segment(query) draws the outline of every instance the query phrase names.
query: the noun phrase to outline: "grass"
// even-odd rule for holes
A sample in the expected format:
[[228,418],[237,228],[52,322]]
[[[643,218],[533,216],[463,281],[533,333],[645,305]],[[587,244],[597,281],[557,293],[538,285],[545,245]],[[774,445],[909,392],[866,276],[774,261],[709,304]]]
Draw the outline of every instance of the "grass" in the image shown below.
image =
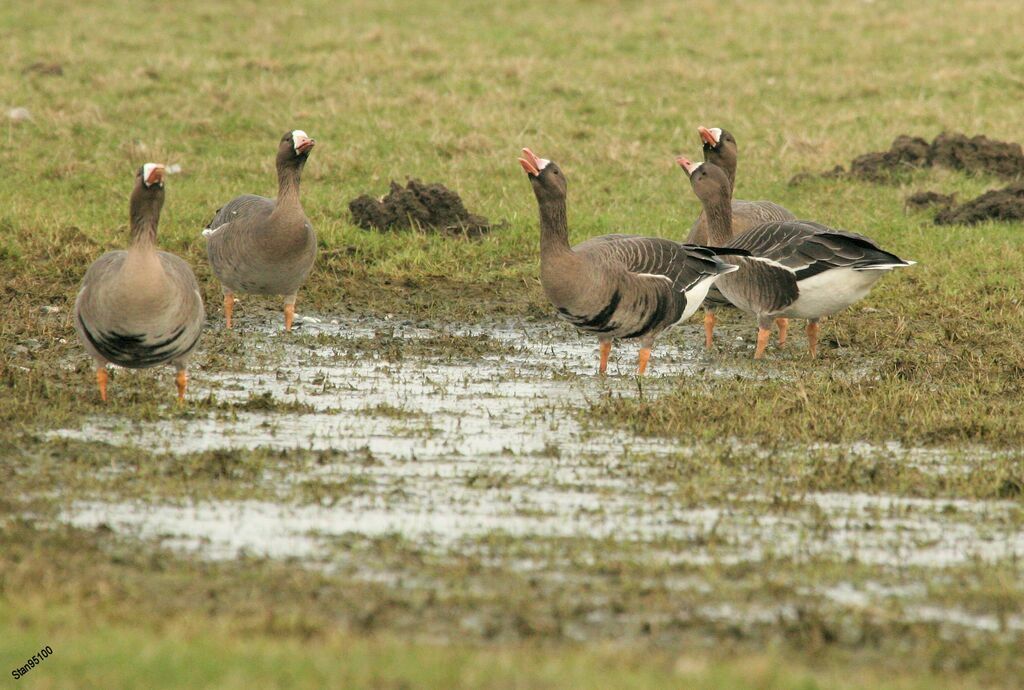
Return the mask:
[[[45,0],[0,7],[0,106],[29,108],[31,122],[4,121],[0,135],[0,287],[6,306],[0,328],[0,478],[10,492],[0,500],[0,615],[0,657],[11,662],[60,628],[57,655],[30,676],[29,687],[132,686],[159,675],[173,685],[251,686],[258,671],[280,685],[455,686],[522,687],[611,684],[641,687],[931,687],[943,653],[958,659],[941,681],[962,688],[992,680],[1016,662],[990,641],[938,642],[942,631],[923,627],[903,657],[880,665],[871,644],[825,644],[820,655],[805,648],[814,633],[758,632],[734,653],[568,645],[557,632],[476,647],[428,645],[406,639],[415,626],[385,625],[370,638],[348,627],[359,616],[296,614],[301,626],[253,627],[246,602],[225,594],[247,581],[258,598],[280,586],[298,603],[349,583],[261,570],[248,581],[244,568],[219,570],[145,551],[137,558],[91,546],[87,551],[12,518],[27,511],[52,516],[59,500],[103,492],[122,497],[270,497],[264,477],[281,480],[310,457],[284,458],[270,451],[170,455],[53,440],[45,431],[74,426],[99,413],[134,423],[250,412],[305,414],[309,407],[267,395],[227,405],[212,398],[175,409],[168,374],[116,375],[114,404],[103,410],[96,402],[88,362],[75,341],[69,314],[84,269],[103,251],[127,242],[127,195],[136,166],[151,159],[183,167],[170,179],[159,241],[195,267],[212,317],[196,363],[208,373],[270,368],[278,350],[253,351],[250,335],[219,330],[219,293],[198,234],[215,209],[240,192],[273,193],[273,150],[282,131],[302,127],[319,141],[304,176],[303,201],[321,240],[317,268],[300,297],[300,313],[384,315],[456,324],[505,317],[551,319],[537,280],[536,202],[515,159],[522,145],[558,162],[569,177],[572,239],[623,231],[682,238],[699,208],[672,156],[698,155],[697,124],[725,126],[740,141],[739,197],[773,199],[804,217],[869,235],[919,265],[884,279],[864,302],[825,324],[821,360],[808,363],[802,342],[755,365],[746,346],[725,339],[706,364],[784,378],[689,376],[654,396],[624,384],[576,411],[599,431],[609,425],[698,446],[697,455],[662,464],[638,463],[626,475],[630,480],[675,483],[680,504],[696,505],[755,486],[789,500],[809,491],[836,491],[1021,502],[1024,344],[1021,223],[942,228],[902,206],[910,192],[933,188],[965,199],[1003,182],[936,169],[905,175],[886,185],[823,178],[790,187],[794,173],[830,169],[905,132],[930,138],[944,129],[1024,141],[1020,111],[1024,54],[1017,39],[1024,8],[1003,2],[776,3],[502,3],[308,2],[272,8],[241,0],[137,6],[122,0],[96,5]],[[470,210],[508,224],[480,241],[359,230],[348,221],[347,200],[409,176],[445,183],[460,192]],[[381,334],[348,342],[342,357],[381,356],[393,363],[421,354],[471,359],[511,354],[507,343],[453,334],[409,342]],[[870,460],[834,449],[857,441],[890,442],[968,452],[979,445],[1008,452],[967,472],[927,473],[880,453]],[[933,586],[936,600],[969,601],[984,611],[1011,609],[1022,600],[1009,571],[954,573]],[[362,485],[297,486],[299,500],[333,499]],[[236,311],[241,324],[261,319],[279,304],[247,298]],[[209,588],[226,597],[214,611],[184,583],[216,576]],[[841,576],[820,562],[813,573],[792,573],[792,588]],[[856,628],[892,644],[905,642],[899,625]],[[760,574],[699,572],[711,582],[759,581]],[[543,606],[583,595],[570,591],[540,595]],[[164,595],[176,605],[173,623],[162,624]],[[147,580],[169,582],[174,596],[148,590]],[[309,348],[337,345],[326,338],[302,335]],[[789,453],[736,452],[732,444]],[[388,410],[398,425],[407,413],[397,404]],[[88,585],[101,571],[109,587]],[[345,655],[346,669],[325,662]]]
[[[902,674],[884,676],[870,670],[855,678],[844,676],[834,662],[812,670],[772,653],[712,661],[683,652],[650,654],[609,646],[586,650],[573,645],[554,650],[528,645],[512,645],[503,649],[476,648],[462,645],[445,646],[411,642],[384,636],[362,637],[340,634],[323,639],[301,640],[237,635],[219,626],[195,626],[191,621],[173,621],[158,632],[134,625],[112,626],[69,611],[31,605],[0,611],[16,623],[1,627],[0,654],[6,659],[20,659],[55,637],[63,642],[42,665],[32,670],[21,682],[32,688],[215,688],[227,690],[256,686],[264,688],[485,688],[494,689],[590,687],[643,688],[687,687],[696,690],[767,690],[784,688],[854,690],[862,688],[914,689],[935,687],[944,680],[937,674],[915,679]],[[966,682],[955,687],[978,687]]]
[[[209,565],[183,561],[164,551],[143,554],[127,545],[115,546],[108,532],[65,529],[46,533],[32,545],[14,543],[0,555],[6,591],[19,594],[0,605],[0,655],[14,669],[40,647],[49,644],[55,653],[27,676],[28,688],[246,687],[256,683],[261,687],[454,688],[614,687],[619,688],[867,688],[994,687],[1003,682],[978,662],[1014,655],[1012,645],[967,652],[911,627],[902,642],[930,646],[933,668],[901,668],[885,648],[860,651],[876,663],[851,666],[849,654],[822,642],[822,636],[836,633],[812,613],[786,631],[795,646],[775,642],[761,647],[736,638],[712,649],[697,637],[677,647],[651,647],[612,640],[584,645],[538,637],[500,644],[440,643],[427,641],[422,632],[399,635],[387,630],[420,629],[435,622],[421,619],[413,601],[383,597],[371,586],[358,590],[327,587],[323,576],[263,560]],[[538,607],[520,600],[524,625],[537,625]],[[258,606],[252,606],[255,587],[269,587]],[[5,531],[8,536],[32,527],[21,525]],[[195,609],[197,596],[207,603]]]

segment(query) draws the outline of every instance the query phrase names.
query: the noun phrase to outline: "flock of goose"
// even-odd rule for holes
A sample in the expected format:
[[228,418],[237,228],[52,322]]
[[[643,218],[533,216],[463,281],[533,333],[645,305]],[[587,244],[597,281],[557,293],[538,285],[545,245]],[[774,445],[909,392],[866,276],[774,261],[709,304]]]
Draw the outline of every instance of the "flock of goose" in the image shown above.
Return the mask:
[[[638,374],[645,373],[655,337],[691,316],[704,304],[706,345],[712,347],[716,310],[732,305],[756,317],[758,330],[755,358],[762,358],[774,323],[779,329],[779,344],[784,345],[789,318],[806,319],[811,356],[815,356],[819,321],[861,300],[884,272],[913,264],[883,250],[868,238],[800,219],[774,202],[733,200],[738,150],[734,137],[724,129],[700,127],[705,162],[677,158],[703,208],[686,241],[623,234],[603,235],[569,246],[565,176],[558,166],[525,148],[519,161],[532,185],[540,211],[540,276],[544,292],[562,319],[600,339],[600,372],[605,373],[613,340],[640,339]],[[149,162],[139,169],[130,199],[130,243],[127,250],[106,252],[87,269],[75,305],[75,326],[83,346],[96,363],[96,378],[102,400],[107,401],[107,364],[140,369],[169,363],[175,368],[179,401],[184,399],[188,379],[186,365],[206,322],[198,282],[186,261],[157,249],[157,229],[164,198],[165,166]],[[283,135],[275,158],[279,185],[276,200],[254,195],[240,195],[218,210],[203,232],[212,269],[224,289],[225,326],[231,328],[236,293],[284,296],[285,330],[292,327],[297,292],[306,281],[316,256],[316,236],[299,200],[300,176],[315,141],[299,129]]]

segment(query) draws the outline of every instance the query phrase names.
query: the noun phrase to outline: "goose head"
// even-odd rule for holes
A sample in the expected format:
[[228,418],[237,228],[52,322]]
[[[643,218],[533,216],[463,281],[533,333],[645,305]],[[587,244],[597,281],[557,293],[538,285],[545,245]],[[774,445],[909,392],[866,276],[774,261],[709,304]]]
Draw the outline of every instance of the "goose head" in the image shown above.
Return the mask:
[[533,188],[535,195],[539,201],[558,199],[564,199],[566,195],[567,185],[565,177],[556,163],[539,157],[528,148],[524,148],[519,161],[522,167],[527,174]]
[[297,129],[285,133],[280,140],[277,158],[279,164],[299,165],[304,164],[310,152],[316,144],[315,140],[311,138],[302,130]]
[[705,162],[713,163],[727,171],[735,171],[737,163],[738,149],[735,138],[729,131],[719,128],[709,128],[701,126],[697,128],[703,145],[703,153]]
[[692,187],[697,197],[705,204],[724,201],[730,201],[730,181],[724,170],[713,163],[707,162],[694,162],[680,155],[676,161],[687,174]]

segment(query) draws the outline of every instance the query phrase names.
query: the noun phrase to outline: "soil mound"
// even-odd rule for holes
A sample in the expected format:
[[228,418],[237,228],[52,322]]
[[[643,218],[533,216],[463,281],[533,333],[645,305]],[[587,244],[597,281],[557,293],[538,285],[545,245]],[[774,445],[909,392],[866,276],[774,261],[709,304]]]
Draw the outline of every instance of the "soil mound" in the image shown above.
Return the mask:
[[936,216],[935,223],[941,225],[961,224],[968,225],[991,219],[1007,221],[1024,219],[1024,183],[1011,185],[999,190],[991,190],[957,207],[948,208],[942,211]]
[[392,180],[389,193],[379,200],[367,195],[362,195],[350,201],[349,207],[354,223],[364,229],[389,230],[419,229],[461,236],[478,237],[490,231],[492,227],[486,218],[469,212],[456,192],[439,183],[426,184],[411,178],[404,188]]
[[929,164],[971,172],[983,172],[1009,179],[1024,175],[1024,152],[1018,143],[996,141],[981,135],[969,138],[962,133],[942,133],[932,142],[929,154]]
[[924,138],[900,135],[893,142],[888,151],[867,153],[857,157],[851,162],[850,173],[853,176],[876,181],[883,181],[887,179],[895,172],[904,169],[926,167],[929,163],[929,156],[930,146]]
[[853,159],[847,172],[841,166],[817,175],[801,173],[791,178],[790,185],[797,185],[815,177],[830,178],[846,176],[878,182],[888,182],[903,172],[925,167],[938,166],[966,172],[990,174],[1009,179],[1024,177],[1024,151],[1019,143],[997,141],[982,135],[969,137],[962,133],[943,132],[930,143],[923,138],[906,135],[898,135],[887,151],[865,153]]
[[905,202],[906,206],[913,210],[920,210],[934,206],[945,208],[951,207],[955,202],[955,194],[947,195],[932,191],[922,191],[914,194],[908,197]]

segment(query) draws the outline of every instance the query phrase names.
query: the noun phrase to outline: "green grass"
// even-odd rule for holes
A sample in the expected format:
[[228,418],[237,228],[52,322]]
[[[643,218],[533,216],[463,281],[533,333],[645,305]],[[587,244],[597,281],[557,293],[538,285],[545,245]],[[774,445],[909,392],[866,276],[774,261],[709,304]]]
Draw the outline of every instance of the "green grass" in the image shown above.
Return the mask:
[[[976,444],[1012,450],[1024,442],[1019,403],[1024,393],[1024,249],[1021,223],[936,228],[927,213],[906,213],[902,199],[921,188],[955,193],[963,200],[1003,182],[940,170],[921,171],[884,185],[841,179],[787,185],[796,172],[825,170],[908,133],[930,138],[946,129],[1021,142],[1024,6],[1007,2],[763,3],[461,2],[450,8],[415,2],[309,2],[272,7],[253,2],[69,3],[48,0],[0,6],[0,108],[28,107],[32,122],[0,122],[0,284],[6,307],[0,326],[0,476],[10,493],[0,499],[0,543],[23,560],[0,559],[0,655],[9,665],[31,647],[52,640],[57,654],[26,679],[27,687],[138,686],[252,685],[264,676],[281,686],[339,684],[390,687],[615,685],[642,687],[932,687],[944,647],[923,631],[903,677],[892,657],[879,678],[869,642],[822,662],[791,638],[777,651],[756,649],[771,633],[730,655],[691,651],[506,644],[444,647],[348,633],[338,621],[314,616],[316,634],[307,647],[301,626],[253,630],[244,600],[232,599],[212,615],[201,596],[172,596],[176,618],[165,626],[145,581],[166,569],[173,589],[198,576],[195,565],[145,555],[118,570],[116,555],[91,550],[76,571],[60,564],[78,557],[74,546],[4,520],[29,508],[52,512],[53,494],[112,490],[118,495],[262,496],[257,471],[285,477],[290,466],[271,452],[169,456],[46,440],[44,433],[98,413],[89,365],[73,337],[69,314],[84,269],[103,251],[127,241],[127,198],[136,166],[150,160],[183,166],[169,179],[159,241],[195,266],[213,319],[200,347],[209,371],[238,371],[252,354],[243,335],[219,332],[219,294],[198,233],[217,207],[240,192],[274,193],[273,154],[282,132],[302,127],[319,141],[304,175],[303,201],[320,237],[321,254],[298,309],[326,314],[391,314],[455,323],[505,316],[552,318],[539,286],[536,205],[516,158],[522,145],[558,162],[568,175],[572,239],[623,231],[682,238],[700,208],[672,156],[698,153],[697,124],[726,126],[741,144],[737,196],[774,199],[804,217],[865,234],[919,265],[884,279],[864,302],[825,324],[821,361],[809,363],[798,331],[790,350],[750,364],[748,350],[727,342],[706,363],[782,373],[785,380],[685,378],[663,396],[640,395],[626,385],[577,412],[594,422],[706,445],[694,459],[634,470],[677,484],[684,503],[740,491],[752,480],[771,492],[854,491],[1020,501],[1024,472],[1018,452],[966,473],[935,476],[881,457],[871,464],[826,451],[767,459],[732,453],[715,442],[736,440],[774,449],[824,442],[889,441],[956,449]],[[367,233],[348,222],[347,202],[409,176],[445,183],[460,192],[471,210],[508,225],[477,242],[412,233]],[[303,414],[302,406],[258,396],[234,405],[195,400],[183,411],[170,406],[170,378],[117,376],[117,401],[106,411],[130,422],[260,410]],[[508,346],[454,335],[411,346],[385,337],[362,343],[352,357],[377,347],[394,363],[425,350],[450,350],[467,359],[508,352]],[[958,660],[942,681],[970,688],[976,669],[989,682],[1016,661],[977,641],[951,646]],[[954,599],[963,580],[985,610],[1021,602],[1011,576],[964,573],[961,583],[936,583],[936,597]],[[311,598],[323,583],[296,575],[295,601]],[[236,312],[244,320],[278,304],[248,298]],[[109,567],[114,587],[92,588],[86,579]],[[215,591],[229,592],[245,575],[230,569]],[[61,64],[60,76],[27,69],[36,61]],[[253,590],[281,582],[262,571]],[[101,473],[109,466],[125,472],[114,481]]]
[[[322,639],[287,639],[235,634],[221,626],[199,625],[187,620],[168,622],[158,632],[129,623],[115,625],[94,622],[90,615],[31,605],[0,609],[0,615],[13,623],[0,626],[0,656],[19,665],[40,647],[49,644],[55,652],[18,682],[28,688],[86,688],[214,688],[226,690],[256,687],[297,689],[330,687],[394,689],[405,688],[482,688],[507,690],[545,688],[587,688],[658,689],[674,687],[702,690],[766,690],[796,688],[803,690],[919,689],[939,687],[945,680],[938,674],[915,678],[899,673],[887,675],[866,671],[853,678],[842,674],[837,663],[822,663],[816,670],[771,653],[732,658],[722,654],[713,659],[688,651],[649,653],[610,645],[587,649],[567,644],[555,649],[519,644],[500,649],[412,642],[385,636],[359,637],[341,634]],[[944,687],[980,687],[968,681]]]

